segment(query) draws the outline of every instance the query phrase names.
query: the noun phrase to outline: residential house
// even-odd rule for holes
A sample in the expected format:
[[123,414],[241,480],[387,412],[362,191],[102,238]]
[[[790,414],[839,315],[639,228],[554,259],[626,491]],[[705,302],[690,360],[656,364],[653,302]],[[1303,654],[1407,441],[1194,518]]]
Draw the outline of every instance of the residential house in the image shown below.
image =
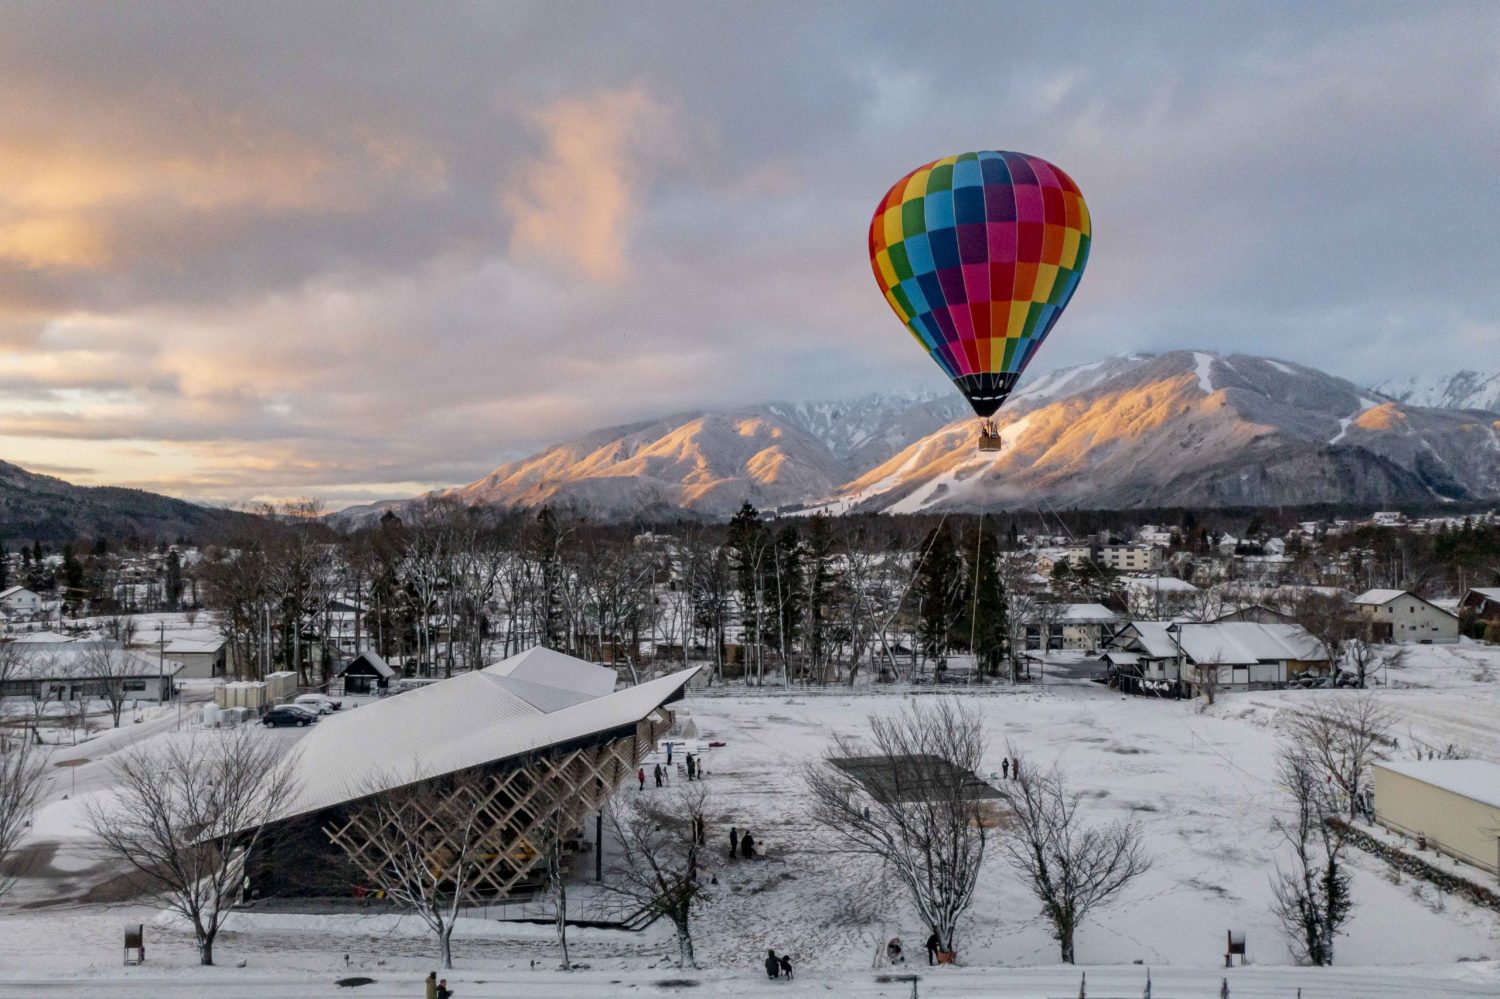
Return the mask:
[[1359,617],[1370,625],[1372,639],[1384,642],[1431,644],[1447,644],[1457,642],[1459,635],[1459,621],[1457,615],[1407,591],[1394,589],[1371,589],[1355,598],[1353,604]]
[[1230,610],[1215,618],[1214,622],[1249,622],[1265,624],[1288,624],[1295,623],[1292,616],[1258,603],[1250,603]]
[[1198,691],[1209,681],[1215,682],[1218,690],[1268,689],[1284,686],[1305,673],[1327,674],[1331,666],[1326,650],[1318,640],[1299,625],[1244,622],[1176,623],[1168,627],[1182,652],[1180,679]]
[[43,614],[47,605],[40,595],[23,586],[17,585],[0,591],[0,609],[11,621],[31,620]]
[[1103,646],[1105,640],[1122,620],[1121,615],[1098,603],[1065,604],[1059,608],[1055,626],[1060,629],[1061,647],[1065,649],[1091,652],[1095,652]]
[[1108,649],[1101,658],[1108,668],[1111,680],[1122,692],[1163,697],[1182,697],[1191,694],[1187,685],[1180,682],[1181,651],[1167,622],[1133,621],[1127,623],[1111,637]]
[[1460,614],[1486,625],[1500,623],[1500,588],[1472,588],[1465,595],[1459,605]]

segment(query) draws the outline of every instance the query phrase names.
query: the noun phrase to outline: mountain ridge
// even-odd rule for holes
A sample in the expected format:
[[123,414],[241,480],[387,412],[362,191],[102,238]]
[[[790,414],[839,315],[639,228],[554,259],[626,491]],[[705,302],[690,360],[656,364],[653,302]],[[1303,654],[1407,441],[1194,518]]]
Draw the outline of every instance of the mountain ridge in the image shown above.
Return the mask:
[[206,543],[230,538],[239,530],[260,520],[252,514],[206,506],[137,489],[113,486],[79,486],[53,476],[33,472],[0,460],[0,542],[17,540],[53,542],[102,537],[114,540],[134,537],[147,541],[172,541],[183,537]]
[[785,512],[914,512],[920,510],[1017,508],[1041,502],[1102,507],[1437,503],[1500,498],[1500,415],[1416,406],[1304,365],[1250,355],[1181,350],[1157,354],[1126,354],[1043,374],[1017,391],[996,421],[1006,445],[999,454],[975,452],[972,416],[957,394],[893,392],[830,402],[770,403],[724,411],[692,412],[598,429],[498,467],[473,483],[431,493],[468,503],[510,506],[569,505],[605,518],[671,514],[723,518],[745,503]]

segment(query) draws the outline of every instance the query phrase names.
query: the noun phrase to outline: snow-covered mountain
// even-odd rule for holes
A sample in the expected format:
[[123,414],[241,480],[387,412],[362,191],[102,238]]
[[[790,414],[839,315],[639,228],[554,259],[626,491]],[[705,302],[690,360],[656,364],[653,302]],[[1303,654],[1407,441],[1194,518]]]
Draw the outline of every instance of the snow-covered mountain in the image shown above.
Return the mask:
[[746,500],[762,508],[772,508],[831,493],[849,475],[849,467],[820,440],[758,407],[737,411],[686,415],[596,431],[496,469],[482,480],[438,494],[470,503],[528,507],[552,503],[585,509],[605,518],[688,510],[710,516],[728,516]]
[[1500,413],[1500,372],[1482,373],[1465,369],[1448,375],[1420,375],[1388,380],[1373,386],[1373,390],[1408,405],[1446,409],[1477,409]]
[[844,485],[816,508],[837,512],[1026,507],[1036,503],[1121,508],[1166,505],[1225,506],[1354,502],[1384,505],[1500,496],[1500,420],[1476,413],[1414,407],[1383,398],[1314,369],[1260,357],[1179,351],[1153,357],[1133,354],[1053,374],[1013,398],[996,420],[1006,445],[999,454],[976,452],[972,427],[962,420],[920,441]]
[[764,412],[820,441],[834,456],[856,468],[865,468],[883,461],[910,444],[952,422],[969,416],[971,412],[965,400],[955,392],[876,393],[841,401],[805,403],[772,403],[763,407]]
[[1121,508],[1167,505],[1209,506],[1331,503],[1394,504],[1500,497],[1500,419],[1489,413],[1417,407],[1307,367],[1261,357],[1180,351],[1155,356],[1132,354],[1044,374],[1027,383],[998,415],[1004,450],[977,453],[972,415],[958,395],[885,393],[829,403],[776,403],[725,412],[691,413],[596,431],[502,466],[473,484],[441,492],[469,503],[520,506],[567,504],[610,518],[690,512],[709,517],[726,517],[747,500],[761,509],[906,512],[936,509],[1022,508],[1040,504]]

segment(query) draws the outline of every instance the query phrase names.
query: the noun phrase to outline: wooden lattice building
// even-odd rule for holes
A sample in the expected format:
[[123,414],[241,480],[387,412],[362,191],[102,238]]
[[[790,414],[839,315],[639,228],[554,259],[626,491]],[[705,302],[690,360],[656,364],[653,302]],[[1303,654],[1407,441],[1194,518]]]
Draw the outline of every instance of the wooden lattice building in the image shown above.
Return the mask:
[[393,839],[390,829],[415,830],[427,863],[437,872],[460,854],[447,817],[478,807],[480,847],[466,846],[471,865],[467,891],[476,901],[521,895],[540,884],[546,838],[563,829],[570,849],[583,846],[582,829],[670,727],[674,718],[668,705],[678,700],[696,668],[616,691],[615,671],[538,647],[479,671],[464,674],[326,718],[298,745],[298,790],[264,837],[250,868],[253,892],[259,895],[360,895],[379,882],[378,872]]

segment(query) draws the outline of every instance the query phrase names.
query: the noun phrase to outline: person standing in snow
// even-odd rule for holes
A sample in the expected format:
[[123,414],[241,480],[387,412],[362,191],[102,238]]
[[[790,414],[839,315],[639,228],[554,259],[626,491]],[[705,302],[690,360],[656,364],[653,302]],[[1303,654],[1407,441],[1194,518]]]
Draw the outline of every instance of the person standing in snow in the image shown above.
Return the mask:
[[740,843],[741,854],[744,859],[751,860],[755,858],[754,845],[754,838],[750,832],[746,831],[741,838]]
[[933,932],[926,941],[926,949],[929,962],[929,966],[933,966],[937,963],[936,959],[938,950],[940,949],[940,941],[937,933]]
[[780,969],[780,962],[774,950],[768,949],[768,955],[764,963],[769,979],[775,979],[778,977]]
[[685,762],[687,777],[690,782],[694,780],[695,774],[695,767],[692,753],[687,753]]
[[654,766],[654,774],[655,786],[659,788],[663,786],[663,768],[659,763]]
[[438,982],[437,989],[437,999],[452,999],[454,994],[452,990],[448,988],[446,979],[443,979]]
[[1015,780],[1020,780],[1020,761],[1018,757],[1011,760],[1011,778]]
[[436,972],[434,971],[429,973],[425,981],[425,995],[426,999],[437,999],[437,983]]
[[1002,779],[1008,779],[1009,777],[1010,763],[1008,757],[1002,761]]
[[730,849],[729,856],[731,860],[737,858],[739,847],[739,837],[737,828],[732,827],[729,834]]
[[645,772],[643,767],[638,770],[639,790],[643,790],[645,782]]

